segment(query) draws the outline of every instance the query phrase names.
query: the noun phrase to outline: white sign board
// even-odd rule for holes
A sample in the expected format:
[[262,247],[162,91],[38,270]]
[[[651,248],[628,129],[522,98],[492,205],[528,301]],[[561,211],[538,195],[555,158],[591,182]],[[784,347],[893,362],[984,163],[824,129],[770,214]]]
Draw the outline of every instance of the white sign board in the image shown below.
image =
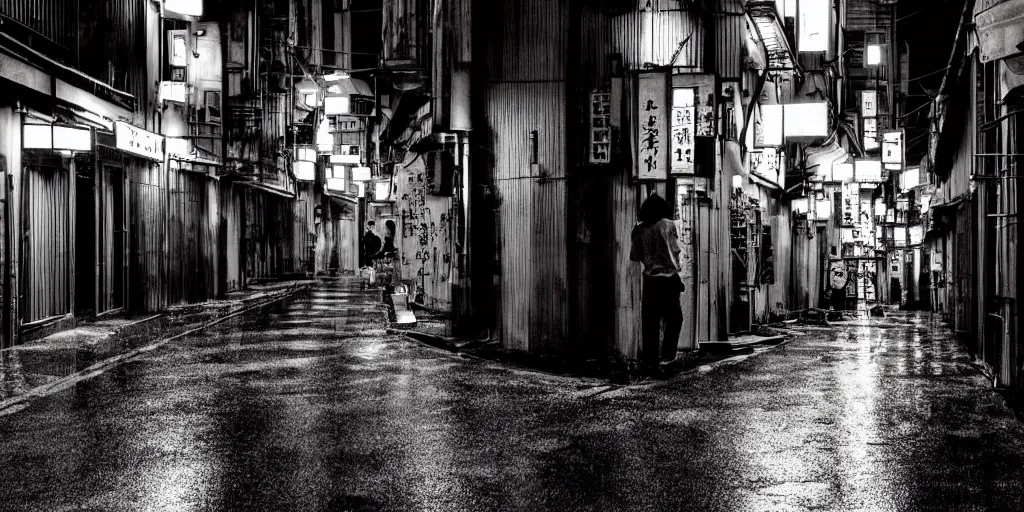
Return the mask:
[[857,183],[878,183],[884,181],[883,176],[881,162],[876,160],[856,160],[855,165],[854,178]]
[[868,118],[877,116],[877,91],[861,91],[861,113],[862,117]]
[[882,150],[882,162],[888,164],[901,165],[903,162],[903,131],[889,131],[883,133]]
[[785,132],[785,137],[800,137],[817,138],[829,136],[829,108],[826,102],[815,103],[788,104],[784,106]]
[[164,158],[164,137],[160,135],[135,127],[122,121],[117,121],[115,127],[116,148],[122,151],[146,158],[157,161],[162,161]]
[[694,170],[694,141],[695,121],[694,88],[677,88],[672,91],[671,152],[671,174],[692,174]]
[[640,75],[639,79],[637,140],[638,144],[636,162],[636,177],[641,180],[666,179],[667,173],[669,146],[669,115],[667,103],[667,81],[665,73],[649,73]]

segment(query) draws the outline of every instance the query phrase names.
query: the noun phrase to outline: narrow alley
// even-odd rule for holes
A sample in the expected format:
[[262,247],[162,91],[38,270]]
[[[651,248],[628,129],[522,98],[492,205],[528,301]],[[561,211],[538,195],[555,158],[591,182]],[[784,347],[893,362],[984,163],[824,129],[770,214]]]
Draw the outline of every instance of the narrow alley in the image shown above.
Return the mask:
[[384,314],[354,278],[320,280],[313,290],[213,327],[203,334],[182,339],[0,419],[0,502],[5,510],[789,510],[1024,510],[1024,429],[964,353],[924,315],[861,320],[832,328],[806,328],[788,344],[715,369],[629,386],[614,386],[518,369],[504,364],[466,358],[385,334]]

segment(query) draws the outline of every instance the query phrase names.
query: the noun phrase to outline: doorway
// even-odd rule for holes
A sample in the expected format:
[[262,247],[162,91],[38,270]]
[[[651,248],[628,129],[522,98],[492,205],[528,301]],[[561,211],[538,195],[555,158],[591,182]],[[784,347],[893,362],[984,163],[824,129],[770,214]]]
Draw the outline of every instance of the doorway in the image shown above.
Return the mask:
[[95,210],[96,202],[94,172],[94,166],[79,164],[76,169],[75,182],[75,295],[75,315],[79,317],[92,316],[97,311],[95,305],[97,272],[95,244],[96,238],[96,225]]
[[122,168],[106,165],[104,169],[103,212],[103,222],[104,226],[102,238],[103,260],[103,277],[102,312],[125,308],[127,260],[126,256],[127,238],[127,228],[126,224],[124,172]]

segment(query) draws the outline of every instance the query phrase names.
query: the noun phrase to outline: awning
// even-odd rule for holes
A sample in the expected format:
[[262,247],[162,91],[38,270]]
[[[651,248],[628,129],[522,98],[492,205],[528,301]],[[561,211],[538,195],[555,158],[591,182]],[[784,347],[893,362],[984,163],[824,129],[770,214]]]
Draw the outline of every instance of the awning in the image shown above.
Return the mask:
[[974,17],[980,49],[980,60],[984,63],[1001,59],[1024,52],[1024,0],[977,0],[974,9]]
[[799,66],[796,62],[795,54],[790,46],[783,26],[776,8],[776,2],[769,0],[749,1],[746,6],[748,14],[753,21],[755,30],[765,49],[768,59],[768,69],[782,71],[791,70],[801,72]]
[[295,199],[295,194],[289,191],[276,187],[254,182],[244,181],[242,182],[237,182],[241,185],[247,186],[258,190],[283,197],[290,199]]

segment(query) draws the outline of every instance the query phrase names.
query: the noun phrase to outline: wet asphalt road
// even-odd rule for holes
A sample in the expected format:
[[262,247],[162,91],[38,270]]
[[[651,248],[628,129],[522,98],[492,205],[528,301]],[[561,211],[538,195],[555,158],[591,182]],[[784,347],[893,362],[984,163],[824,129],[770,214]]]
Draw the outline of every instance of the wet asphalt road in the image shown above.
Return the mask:
[[388,336],[356,288],[336,283],[268,310],[219,325],[205,336],[183,339],[0,420],[0,509],[10,510],[624,510],[1024,510],[1024,430],[948,336],[932,336],[923,322],[813,332],[781,348],[705,373],[647,385],[613,389],[463,358]]

